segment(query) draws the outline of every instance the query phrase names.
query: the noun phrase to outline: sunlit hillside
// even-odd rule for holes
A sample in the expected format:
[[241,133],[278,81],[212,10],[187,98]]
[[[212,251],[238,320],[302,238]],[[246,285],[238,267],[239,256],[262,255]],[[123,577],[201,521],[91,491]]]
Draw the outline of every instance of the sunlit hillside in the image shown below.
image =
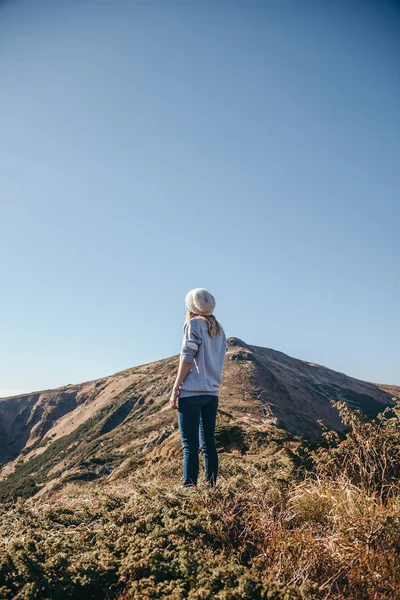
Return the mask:
[[[0,501],[7,501],[59,489],[73,481],[94,481],[105,480],[116,472],[165,458],[178,460],[181,454],[176,412],[168,408],[168,401],[178,365],[178,355],[130,369],[97,380],[0,400]],[[343,424],[330,400],[344,401],[351,407],[361,409],[370,416],[376,415],[386,407],[393,405],[392,397],[400,394],[400,389],[358,380],[325,367],[293,358],[274,350],[251,345],[233,337],[228,339],[228,350],[221,389],[218,416],[218,436],[233,445],[246,437],[247,441],[243,451],[248,453],[255,439],[263,446],[276,436],[294,440],[298,437],[317,438],[321,433],[320,421],[337,430],[343,430]]]

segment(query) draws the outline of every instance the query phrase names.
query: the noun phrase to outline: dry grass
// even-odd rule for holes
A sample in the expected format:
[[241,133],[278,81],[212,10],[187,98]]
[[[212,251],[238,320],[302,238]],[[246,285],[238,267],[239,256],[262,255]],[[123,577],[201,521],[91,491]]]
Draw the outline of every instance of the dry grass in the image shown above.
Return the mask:
[[400,409],[387,413],[375,422],[367,422],[341,404],[340,409],[349,426],[349,431],[344,440],[326,431],[326,447],[296,455],[284,452],[274,457],[273,468],[264,469],[260,457],[249,458],[227,452],[220,455],[221,474],[218,488],[211,489],[202,484],[193,490],[179,491],[181,462],[161,461],[138,470],[124,479],[96,485],[72,484],[45,500],[21,500],[1,511],[0,542],[0,599],[87,599],[113,598],[121,600],[162,598],[199,600],[212,599],[327,600],[395,600],[400,598],[400,498],[399,477],[400,443]]

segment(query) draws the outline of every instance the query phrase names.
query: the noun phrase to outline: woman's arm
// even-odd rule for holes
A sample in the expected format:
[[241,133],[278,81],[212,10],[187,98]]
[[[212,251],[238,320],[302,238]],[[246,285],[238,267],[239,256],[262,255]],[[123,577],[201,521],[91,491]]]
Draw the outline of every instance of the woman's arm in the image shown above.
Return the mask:
[[175,383],[174,385],[174,389],[178,391],[191,368],[193,364],[193,362],[188,362],[180,361],[179,367]]
[[[194,362],[185,362],[181,359],[179,366],[178,371],[171,396],[171,403],[174,404],[173,399],[177,400],[179,393],[179,389],[191,368]],[[176,406],[172,406],[173,408]]]
[[201,334],[197,320],[189,320],[184,329],[184,333],[180,357],[180,361],[178,371],[172,393],[171,394],[170,404],[171,408],[177,408],[176,402],[179,395],[179,389],[191,368],[198,351],[198,348],[201,343]]

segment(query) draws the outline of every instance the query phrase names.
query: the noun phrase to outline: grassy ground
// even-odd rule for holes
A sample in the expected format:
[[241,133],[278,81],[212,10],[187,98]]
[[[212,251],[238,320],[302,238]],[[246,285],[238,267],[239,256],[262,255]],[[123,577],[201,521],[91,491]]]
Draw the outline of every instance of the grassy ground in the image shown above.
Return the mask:
[[315,450],[305,447],[276,454],[273,459],[255,454],[243,456],[237,451],[221,452],[219,485],[213,490],[200,483],[197,489],[181,490],[181,460],[163,461],[141,467],[122,479],[94,484],[73,483],[48,498],[21,499],[0,509],[0,599],[108,599],[120,600],[161,598],[199,600],[212,599],[245,599],[295,600],[300,599],[395,600],[400,598],[400,472],[400,410],[393,411],[372,423],[342,406],[342,416],[350,429],[344,440],[327,431],[325,443]]

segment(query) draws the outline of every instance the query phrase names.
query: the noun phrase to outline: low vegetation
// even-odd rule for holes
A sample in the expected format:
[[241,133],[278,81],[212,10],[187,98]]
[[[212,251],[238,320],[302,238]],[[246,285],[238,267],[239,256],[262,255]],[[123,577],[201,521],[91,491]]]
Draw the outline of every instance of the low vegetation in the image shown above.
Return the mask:
[[349,430],[343,437],[325,430],[323,442],[316,448],[304,443],[298,447],[257,453],[239,429],[235,427],[230,444],[228,428],[220,430],[220,483],[214,490],[203,483],[196,489],[180,490],[181,460],[162,460],[141,466],[122,479],[92,483],[73,482],[48,497],[20,499],[0,508],[0,598],[21,600],[50,599],[82,599],[151,600],[159,598],[200,600],[217,599],[318,600],[336,598],[340,600],[395,600],[400,598],[400,405],[370,422],[359,411],[351,412],[345,404],[336,404]]

